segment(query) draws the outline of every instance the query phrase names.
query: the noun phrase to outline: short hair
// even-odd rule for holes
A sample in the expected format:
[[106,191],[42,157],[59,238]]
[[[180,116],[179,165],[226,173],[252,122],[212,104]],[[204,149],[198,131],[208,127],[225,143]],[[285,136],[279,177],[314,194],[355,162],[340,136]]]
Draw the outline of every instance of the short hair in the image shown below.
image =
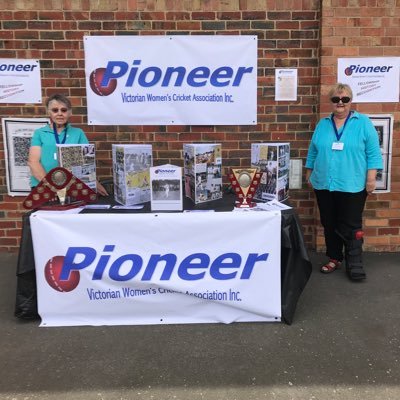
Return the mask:
[[328,94],[331,98],[335,93],[343,91],[346,91],[349,95],[352,100],[353,96],[353,93],[351,88],[348,84],[338,83],[337,82],[330,90]]
[[65,95],[59,94],[53,94],[55,95],[51,95],[46,101],[46,107],[48,108],[50,102],[53,101],[57,101],[62,103],[66,105],[68,109],[70,109],[72,108],[71,101]]

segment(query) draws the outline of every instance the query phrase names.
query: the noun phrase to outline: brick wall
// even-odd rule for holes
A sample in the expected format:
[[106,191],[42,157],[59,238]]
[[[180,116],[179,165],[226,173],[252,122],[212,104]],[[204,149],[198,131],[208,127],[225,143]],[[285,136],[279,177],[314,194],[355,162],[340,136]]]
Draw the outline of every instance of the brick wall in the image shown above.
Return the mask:
[[[326,114],[329,110],[326,94],[337,75],[337,59],[347,57],[400,57],[400,2],[395,0],[323,0],[321,16],[321,83],[320,87],[321,109],[321,114]],[[365,239],[365,249],[373,251],[399,251],[400,247],[400,144],[400,103],[369,103],[355,104],[354,109],[367,114],[394,114],[394,126],[391,185],[391,193],[384,193],[377,195],[373,195],[368,198],[364,215]],[[323,245],[323,239],[319,228],[317,244],[320,249]]]
[[[394,1],[362,0],[355,1],[333,0],[262,0],[195,0],[191,1],[173,0],[113,0],[92,2],[87,0],[63,1],[46,1],[0,0],[0,58],[38,58],[41,63],[43,99],[54,92],[62,92],[72,98],[74,115],[71,121],[85,131],[90,141],[96,142],[97,167],[100,178],[111,177],[111,143],[153,143],[154,164],[170,163],[182,165],[182,144],[188,142],[221,142],[223,146],[223,163],[226,173],[229,166],[250,166],[250,143],[258,141],[291,141],[291,158],[305,158],[309,141],[319,115],[320,95],[322,114],[327,111],[324,95],[329,85],[335,82],[337,57],[354,56],[391,55],[398,55],[399,8]],[[86,110],[83,40],[83,35],[152,35],[156,34],[208,34],[257,35],[259,40],[258,59],[258,126],[87,126]],[[366,243],[368,250],[399,250],[399,176],[394,173],[392,177],[392,194],[373,195],[367,206],[366,221],[368,237]],[[19,242],[23,198],[7,196],[3,143],[0,137],[0,251],[17,251]],[[308,247],[322,249],[323,243],[313,193],[305,187],[300,190],[291,190],[291,199],[299,214]],[[297,68],[299,77],[298,98],[297,102],[274,102],[274,68]],[[44,106],[31,104],[0,104],[0,117],[45,117]],[[399,104],[373,105],[357,107],[360,111],[394,113],[397,120]],[[393,170],[399,165],[399,148],[398,123],[393,144]]]

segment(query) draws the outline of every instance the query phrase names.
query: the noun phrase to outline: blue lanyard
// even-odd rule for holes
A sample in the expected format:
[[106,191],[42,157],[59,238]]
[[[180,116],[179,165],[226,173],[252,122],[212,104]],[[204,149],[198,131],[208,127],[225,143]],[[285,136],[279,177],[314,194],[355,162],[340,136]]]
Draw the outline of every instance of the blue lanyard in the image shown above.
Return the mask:
[[343,126],[343,128],[340,134],[338,132],[336,125],[334,121],[334,117],[332,113],[331,117],[331,120],[336,137],[338,142],[339,142],[344,132],[345,127],[347,123],[353,112],[350,112],[347,117]]
[[[55,138],[57,144],[60,144],[59,136],[57,132],[56,125],[57,124],[53,123],[53,131]],[[67,136],[67,125],[65,128],[64,136],[62,140],[61,144],[65,144]]]

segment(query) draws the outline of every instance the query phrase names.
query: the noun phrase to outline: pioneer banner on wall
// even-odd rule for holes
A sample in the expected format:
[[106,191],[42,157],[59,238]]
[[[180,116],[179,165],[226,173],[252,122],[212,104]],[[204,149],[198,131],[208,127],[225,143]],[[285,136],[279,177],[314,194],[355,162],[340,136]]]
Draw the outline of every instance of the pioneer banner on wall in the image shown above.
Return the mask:
[[351,87],[353,94],[352,103],[366,103],[399,102],[400,64],[400,57],[362,57],[358,58],[338,58],[338,82],[347,84]]
[[257,124],[257,36],[240,36],[90,36],[84,37],[88,124],[93,125],[251,125]]
[[20,103],[24,104],[31,103],[42,103],[40,68],[39,60],[31,59],[5,59],[0,59],[0,103]]
[[71,214],[40,211],[30,217],[35,258],[38,298],[38,309],[44,326],[156,324],[263,321],[281,321],[280,239],[281,219],[280,212],[232,212],[136,214]]

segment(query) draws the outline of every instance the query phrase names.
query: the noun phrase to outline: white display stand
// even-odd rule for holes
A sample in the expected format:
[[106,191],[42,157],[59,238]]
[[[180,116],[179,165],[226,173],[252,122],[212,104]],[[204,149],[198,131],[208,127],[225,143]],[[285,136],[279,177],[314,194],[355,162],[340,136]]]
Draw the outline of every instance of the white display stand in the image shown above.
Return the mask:
[[92,189],[96,191],[96,171],[95,148],[95,144],[57,144],[58,158],[60,166],[66,169]]
[[275,199],[279,201],[283,201],[289,197],[289,182],[290,160],[290,143],[253,143],[251,146],[251,166],[259,169],[262,173],[262,177],[259,185],[256,191],[255,199],[265,201]]
[[209,143],[210,144],[183,144],[184,162],[185,188],[185,195],[193,200],[195,204],[202,203],[222,198],[222,167],[221,144]]
[[112,151],[113,167],[114,193],[115,201],[126,206],[129,206],[150,201],[150,182],[149,169],[152,165],[153,160],[152,155],[152,145],[142,144],[112,144]]
[[151,211],[183,211],[182,186],[182,167],[166,164],[164,165],[150,168],[151,201]]

